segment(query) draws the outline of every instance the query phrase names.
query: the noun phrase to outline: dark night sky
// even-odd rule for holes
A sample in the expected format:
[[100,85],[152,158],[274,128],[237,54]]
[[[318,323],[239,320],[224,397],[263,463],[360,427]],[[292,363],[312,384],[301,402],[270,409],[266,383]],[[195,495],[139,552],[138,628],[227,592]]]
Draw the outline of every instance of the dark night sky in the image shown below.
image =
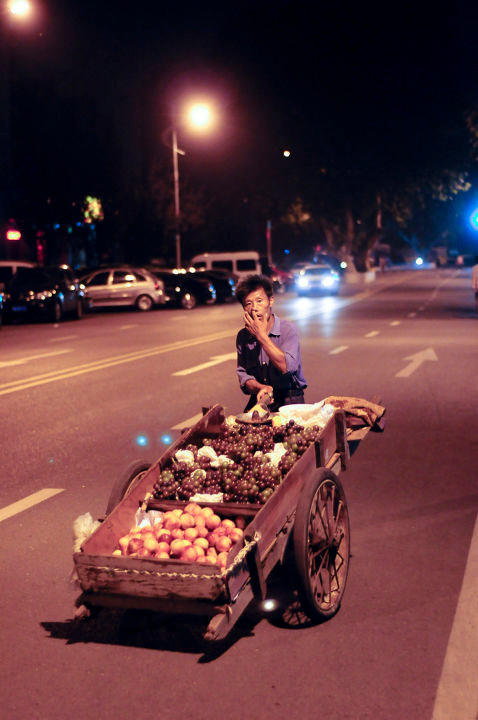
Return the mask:
[[72,196],[89,191],[104,195],[114,191],[120,176],[140,170],[141,155],[151,153],[168,123],[169,102],[189,88],[203,88],[218,98],[222,115],[221,127],[216,136],[200,143],[183,134],[182,143],[191,152],[190,168],[224,178],[224,171],[254,175],[276,171],[282,149],[289,146],[302,173],[312,173],[318,168],[358,168],[379,179],[450,162],[464,150],[463,111],[478,99],[476,19],[473,3],[426,3],[288,2],[283,1],[177,2],[106,0],[43,0],[42,11],[35,33],[19,32],[15,52],[15,141],[23,169],[25,186],[34,194],[62,194]]

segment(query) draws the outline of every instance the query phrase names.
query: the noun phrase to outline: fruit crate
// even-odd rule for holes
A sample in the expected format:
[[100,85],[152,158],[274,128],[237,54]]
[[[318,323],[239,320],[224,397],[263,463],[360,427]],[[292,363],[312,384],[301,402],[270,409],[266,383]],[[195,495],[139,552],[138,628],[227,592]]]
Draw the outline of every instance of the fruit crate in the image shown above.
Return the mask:
[[216,404],[192,427],[180,436],[155,463],[123,481],[112,493],[115,505],[95,532],[84,542],[80,552],[73,554],[82,593],[77,602],[78,606],[148,609],[163,612],[201,614],[211,617],[205,636],[209,640],[219,640],[225,637],[252,599],[265,600],[267,578],[277,563],[283,560],[289,538],[293,538],[293,549],[299,584],[299,597],[306,613],[315,620],[331,617],[339,608],[346,582],[350,551],[350,531],[345,493],[337,476],[347,467],[350,457],[344,411],[336,411],[321,431],[318,440],[303,453],[263,505],[244,503],[205,503],[223,518],[244,518],[244,535],[230,550],[225,568],[206,563],[112,555],[119,539],[134,525],[137,508],[165,510],[185,506],[188,502],[152,499],[152,492],[162,470],[168,467],[177,451],[191,444],[200,444],[203,439],[217,437],[224,426],[224,409]]

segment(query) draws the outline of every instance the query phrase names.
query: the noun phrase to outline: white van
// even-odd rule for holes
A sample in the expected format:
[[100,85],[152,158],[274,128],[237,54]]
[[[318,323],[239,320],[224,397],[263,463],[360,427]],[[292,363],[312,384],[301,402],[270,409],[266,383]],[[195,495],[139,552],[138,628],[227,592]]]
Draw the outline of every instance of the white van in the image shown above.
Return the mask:
[[252,274],[261,274],[262,271],[258,252],[254,251],[239,251],[235,252],[229,252],[205,253],[196,255],[192,258],[191,265],[197,269],[218,270],[226,270],[235,274],[241,279]]

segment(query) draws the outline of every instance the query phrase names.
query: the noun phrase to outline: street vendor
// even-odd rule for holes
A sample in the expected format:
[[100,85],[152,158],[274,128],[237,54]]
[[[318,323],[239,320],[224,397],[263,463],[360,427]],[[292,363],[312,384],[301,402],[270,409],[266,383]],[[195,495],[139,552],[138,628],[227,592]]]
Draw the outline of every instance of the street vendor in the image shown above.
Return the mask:
[[273,412],[283,405],[304,403],[304,390],[307,386],[302,369],[298,331],[293,323],[281,319],[272,312],[274,301],[272,285],[268,278],[260,275],[250,275],[240,282],[236,291],[236,296],[244,311],[244,327],[238,332],[236,340],[237,356],[237,372],[241,390],[250,397],[244,411],[248,412],[256,403],[267,402],[270,396],[274,401],[268,405]]

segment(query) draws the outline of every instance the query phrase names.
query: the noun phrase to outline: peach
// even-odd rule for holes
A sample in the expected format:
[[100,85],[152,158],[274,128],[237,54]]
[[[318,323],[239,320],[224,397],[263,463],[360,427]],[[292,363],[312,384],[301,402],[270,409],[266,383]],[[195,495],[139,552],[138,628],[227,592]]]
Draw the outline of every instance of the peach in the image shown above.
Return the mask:
[[183,551],[180,557],[181,560],[188,562],[194,562],[196,561],[198,556],[198,552],[196,548],[193,545],[186,547]]
[[183,511],[182,508],[176,508],[172,510],[172,513],[178,517],[178,518],[182,515]]
[[184,529],[193,527],[195,525],[195,521],[194,516],[186,512],[181,515],[179,519],[180,523],[180,526]]
[[198,558],[206,555],[205,549],[200,546],[193,544],[193,547],[196,549]]
[[235,527],[235,522],[230,519],[226,518],[221,521],[221,527],[225,527],[228,533],[228,535],[231,529]]
[[166,552],[169,558],[170,547],[169,543],[164,541],[160,541],[158,544],[157,551],[156,549],[156,554],[162,552]]
[[174,517],[170,517],[165,520],[164,525],[165,528],[171,530],[175,529],[180,527],[180,522],[178,517]]
[[221,567],[225,568],[227,564],[227,552],[220,552],[217,557],[217,564]]
[[201,508],[197,503],[193,502],[191,502],[186,505],[184,509],[184,512],[192,515],[195,516],[201,513]]
[[197,538],[199,534],[197,528],[193,527],[189,527],[185,529],[184,534],[184,538],[193,541]]
[[212,508],[208,507],[205,507],[201,509],[201,512],[202,516],[206,518],[213,514],[214,514],[214,510]]
[[129,540],[129,541],[127,549],[128,554],[137,553],[139,549],[143,547],[143,539],[134,537]]
[[198,537],[194,540],[193,541],[193,545],[196,546],[203,548],[206,551],[209,547],[209,543],[207,539],[202,537]]
[[113,550],[112,555],[117,556],[121,556],[122,554],[122,552],[120,548]]
[[140,557],[151,557],[152,554],[147,548],[143,547],[137,551],[137,556]]
[[243,536],[243,530],[239,528],[235,527],[229,534],[229,538],[231,539],[232,543],[235,543],[239,541]]
[[219,527],[220,523],[221,523],[221,519],[218,515],[214,513],[206,517],[206,527],[211,531]]
[[173,539],[172,536],[171,530],[170,530],[163,528],[156,533],[156,538],[158,542],[169,542]]
[[129,535],[125,535],[125,536],[119,538],[119,546],[123,555],[126,555],[128,546],[130,540],[130,536]]
[[180,528],[174,528],[171,532],[171,540],[176,539],[183,539],[184,537],[184,530]]
[[169,552],[161,551],[159,551],[155,553],[154,557],[158,559],[170,559],[170,557]]
[[159,545],[156,539],[152,533],[145,535],[144,544],[144,548],[153,553],[157,551]]
[[209,531],[208,529],[205,525],[203,526],[197,526],[198,532],[198,536],[204,538],[205,538],[209,535]]
[[185,548],[192,545],[189,541],[182,539],[176,539],[171,542],[170,548],[170,552],[171,556],[175,557],[179,557],[181,555]]
[[202,526],[204,527],[206,522],[206,518],[201,514],[198,514],[194,516],[195,520],[195,526],[197,527]]
[[230,538],[226,536],[221,536],[217,538],[215,545],[216,549],[220,554],[224,552],[228,552],[232,546],[232,542]]

